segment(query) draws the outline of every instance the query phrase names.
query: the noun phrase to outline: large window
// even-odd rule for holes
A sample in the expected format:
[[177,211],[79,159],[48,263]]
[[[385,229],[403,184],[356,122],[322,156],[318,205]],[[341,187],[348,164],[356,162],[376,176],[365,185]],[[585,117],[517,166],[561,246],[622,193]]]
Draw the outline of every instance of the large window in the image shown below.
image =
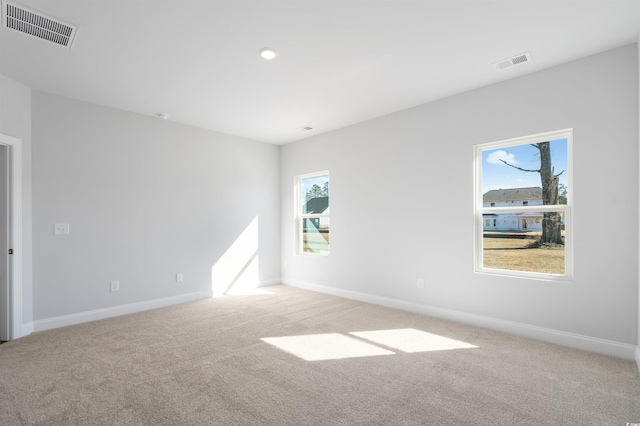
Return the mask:
[[297,200],[297,249],[298,253],[329,255],[329,171],[321,172],[297,176],[296,178]]
[[572,275],[572,172],[571,167],[572,129],[558,131],[474,146],[475,164],[475,272],[503,274],[546,279],[570,279]]

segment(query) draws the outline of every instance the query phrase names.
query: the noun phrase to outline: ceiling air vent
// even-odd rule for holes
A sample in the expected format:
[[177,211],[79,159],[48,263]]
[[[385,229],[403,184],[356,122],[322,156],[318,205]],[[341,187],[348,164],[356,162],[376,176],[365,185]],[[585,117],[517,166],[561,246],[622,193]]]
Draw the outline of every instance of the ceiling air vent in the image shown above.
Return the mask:
[[499,71],[506,68],[528,62],[532,60],[531,54],[528,52],[521,54],[508,59],[507,59],[494,63],[493,66]]
[[2,22],[4,27],[30,35],[71,49],[76,33],[78,27],[42,13],[13,2],[7,1],[2,1]]

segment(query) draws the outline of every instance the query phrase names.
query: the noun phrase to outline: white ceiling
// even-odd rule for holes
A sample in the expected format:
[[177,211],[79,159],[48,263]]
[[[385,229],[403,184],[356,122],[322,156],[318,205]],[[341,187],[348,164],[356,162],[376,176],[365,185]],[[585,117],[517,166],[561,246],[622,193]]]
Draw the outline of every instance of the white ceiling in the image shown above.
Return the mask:
[[[4,28],[0,29],[0,73],[35,89],[147,115],[166,113],[174,121],[260,141],[279,144],[295,141],[475,88],[491,84],[616,47],[638,42],[640,26],[640,0],[254,0],[145,0],[17,0],[18,3],[79,26],[72,50]],[[497,72],[492,63],[529,51],[534,61]],[[257,51],[266,46],[277,48],[279,56],[271,62],[261,59]],[[300,130],[309,125],[312,131]]]

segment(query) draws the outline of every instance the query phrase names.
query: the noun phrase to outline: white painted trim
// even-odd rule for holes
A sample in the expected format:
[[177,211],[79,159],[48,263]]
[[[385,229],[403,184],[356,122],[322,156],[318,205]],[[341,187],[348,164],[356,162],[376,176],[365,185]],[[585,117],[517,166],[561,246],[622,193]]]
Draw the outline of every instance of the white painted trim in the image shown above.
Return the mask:
[[262,281],[259,282],[258,287],[266,287],[270,286],[277,285],[281,284],[281,280],[280,278],[276,278],[274,279],[273,279]]
[[[23,325],[22,330],[23,337],[35,331],[42,331],[97,320],[164,307],[208,298],[212,297],[212,292],[196,292],[177,296],[146,301],[106,308],[38,320]],[[257,287],[265,287],[281,284],[280,278],[261,281]]]
[[486,328],[498,331],[530,338],[556,344],[630,360],[634,360],[634,351],[637,362],[639,355],[637,346],[556,330],[510,321],[422,304],[330,287],[290,279],[282,278],[283,284],[332,295],[407,311]]
[[[638,335],[637,339],[636,360],[637,366],[640,373],[640,271],[639,269],[638,284],[638,300],[636,308],[637,310],[638,324],[637,329]],[[638,57],[638,65],[640,70],[640,34],[637,41]],[[640,89],[638,98],[639,103],[638,106],[638,123],[640,123]],[[639,227],[638,241],[640,244],[640,229]],[[640,87],[640,71],[638,74],[639,85],[639,89]],[[639,147],[640,145],[640,131],[638,135],[639,139]],[[640,262],[640,250],[638,254]],[[639,199],[639,209],[640,207],[640,197]],[[639,163],[640,161],[640,155],[639,157]],[[639,219],[640,222],[640,216]]]
[[[474,190],[473,206],[474,210],[474,235],[473,239],[474,257],[474,272],[482,274],[501,275],[524,278],[537,279],[548,281],[572,282],[574,274],[573,267],[573,191],[573,128],[559,130],[494,142],[478,144],[473,146],[474,162],[473,160]],[[558,139],[567,139],[567,167],[566,174],[569,191],[566,205],[541,206],[537,205],[510,207],[483,207],[482,178],[482,155],[484,151],[536,143],[536,142],[557,140]],[[536,212],[543,212],[546,211],[563,211],[565,215],[566,236],[565,253],[565,273],[561,275],[532,272],[484,268],[482,263],[483,253],[483,213]]]
[[212,297],[212,293],[210,292],[197,292],[164,298],[150,300],[123,305],[93,310],[37,320],[33,321],[33,330],[38,331],[42,331],[92,321],[159,308],[203,299]]
[[0,144],[4,145],[9,147],[10,167],[11,191],[10,234],[10,247],[15,251],[12,256],[11,271],[11,281],[8,286],[8,291],[10,308],[9,335],[9,339],[15,339],[23,336],[23,320],[22,316],[23,306],[23,295],[22,276],[23,272],[22,263],[22,140],[5,134],[0,133]]
[[329,246],[329,252],[323,252],[319,253],[311,252],[305,252],[303,249],[303,244],[302,221],[306,218],[330,218],[330,214],[302,214],[302,207],[304,202],[302,198],[302,180],[317,177],[328,176],[330,181],[330,171],[328,170],[321,171],[294,176],[294,185],[295,191],[294,195],[295,205],[295,228],[296,244],[295,249],[297,255],[313,256],[318,257],[330,257],[330,243]]
[[23,337],[28,335],[34,332],[34,325],[33,321],[31,321],[22,325],[22,335]]

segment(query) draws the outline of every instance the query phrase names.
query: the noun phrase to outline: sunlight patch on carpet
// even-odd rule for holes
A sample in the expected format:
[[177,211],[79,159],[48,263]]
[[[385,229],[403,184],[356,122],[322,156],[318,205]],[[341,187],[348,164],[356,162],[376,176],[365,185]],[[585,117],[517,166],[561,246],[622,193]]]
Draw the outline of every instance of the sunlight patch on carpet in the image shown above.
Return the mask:
[[349,333],[352,337],[346,334],[336,333],[262,338],[261,340],[281,350],[308,361],[317,361],[397,354],[387,348],[407,353],[413,353],[448,350],[477,348],[477,346],[461,341],[415,329],[408,328],[406,329],[397,329],[354,332]]
[[258,295],[275,295],[276,293],[262,288],[246,289],[239,288],[241,289],[235,288],[230,289],[226,294],[228,296],[235,296]]
[[294,355],[306,361],[316,361],[375,356],[384,355],[393,355],[393,352],[375,345],[367,343],[352,337],[337,333],[323,334],[262,338],[261,340],[284,351]]
[[349,333],[360,338],[408,353],[435,351],[458,349],[478,348],[477,346],[457,340],[415,329],[408,328],[406,329],[378,330],[374,331],[355,332]]

